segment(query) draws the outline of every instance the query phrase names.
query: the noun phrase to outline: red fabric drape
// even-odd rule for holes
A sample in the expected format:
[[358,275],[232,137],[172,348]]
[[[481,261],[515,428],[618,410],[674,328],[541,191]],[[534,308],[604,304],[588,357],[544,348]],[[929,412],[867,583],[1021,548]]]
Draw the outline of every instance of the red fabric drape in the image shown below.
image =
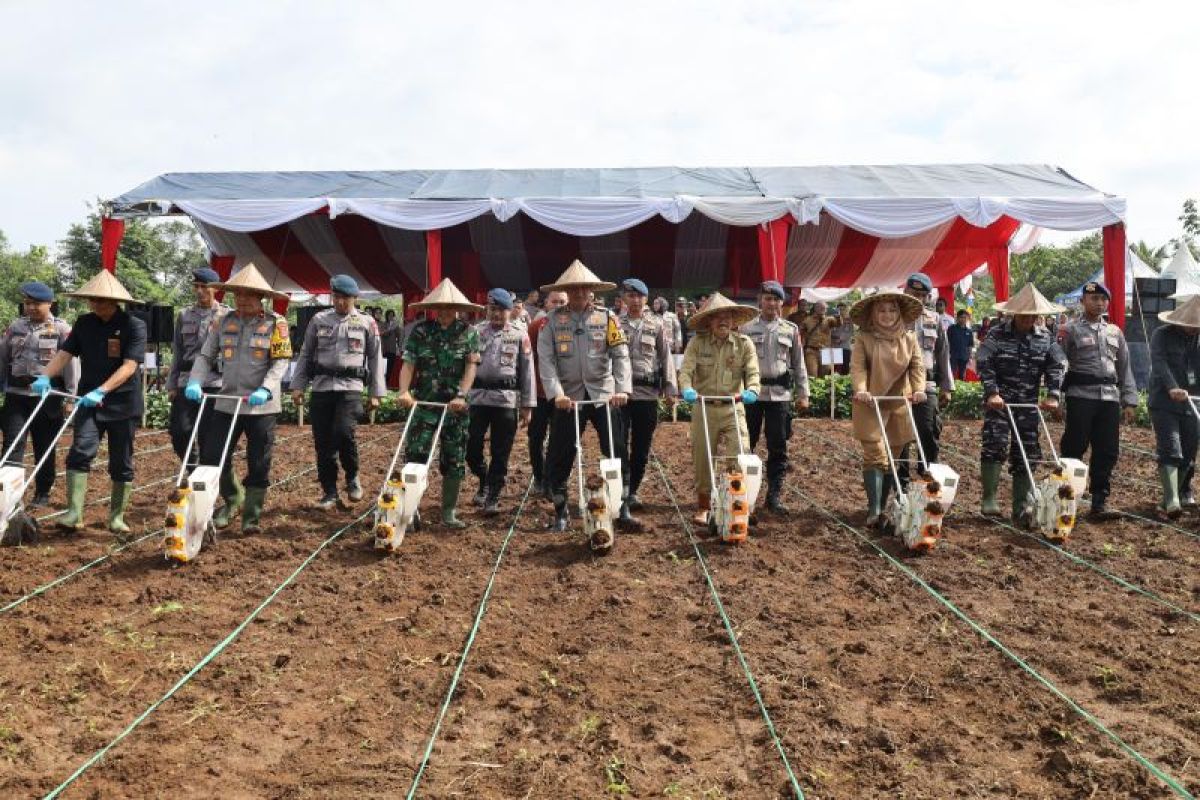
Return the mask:
[[989,249],[987,260],[990,274],[993,280],[996,302],[1008,301],[1010,295],[1009,260],[1009,251],[1006,243],[1003,247],[994,247]]
[[421,289],[408,275],[389,249],[380,232],[380,226],[368,218],[353,214],[344,214],[329,221],[346,256],[366,281],[376,289],[385,294],[409,293]]
[[856,285],[859,278],[874,254],[879,242],[879,238],[848,227],[842,233],[835,256],[824,274],[818,281],[818,287],[852,287]]
[[274,299],[272,305],[275,313],[282,315],[286,315],[290,300],[286,297]]
[[761,278],[763,282],[771,280],[783,283],[786,267],[786,257],[788,236],[793,220],[789,215],[757,226],[758,250]]
[[317,294],[328,292],[329,276],[322,265],[304,246],[298,237],[293,236],[287,224],[249,233],[258,249],[286,275],[306,292]]
[[442,280],[442,233],[440,229],[426,231],[427,253],[427,283],[426,290],[431,289],[437,286]]
[[125,220],[105,217],[101,221],[101,265],[104,270],[115,273],[117,254],[125,229]]
[[945,300],[947,313],[955,314],[955,287],[953,284],[948,286],[942,286],[936,287],[939,299]]
[[440,231],[441,274],[451,279],[464,294],[475,302],[486,295],[489,283],[483,273],[480,254],[474,250],[468,225],[464,223]]
[[726,270],[724,286],[728,288],[729,295],[732,299],[737,297],[743,286],[758,286],[761,272],[756,227],[729,226],[726,244]]
[[635,226],[628,231],[629,253],[629,260],[632,276],[643,280],[651,290],[671,288],[673,284],[673,276],[678,226],[657,215]]
[[[210,265],[217,273],[221,281],[227,281],[231,276],[236,257],[232,255],[222,255],[210,254]],[[219,303],[224,297],[224,290],[217,290],[214,295]]]
[[1103,228],[1102,238],[1103,246],[1104,281],[1111,294],[1108,314],[1110,322],[1122,328],[1125,328],[1125,306],[1126,288],[1125,284],[1126,248],[1126,231],[1123,223],[1116,223]]

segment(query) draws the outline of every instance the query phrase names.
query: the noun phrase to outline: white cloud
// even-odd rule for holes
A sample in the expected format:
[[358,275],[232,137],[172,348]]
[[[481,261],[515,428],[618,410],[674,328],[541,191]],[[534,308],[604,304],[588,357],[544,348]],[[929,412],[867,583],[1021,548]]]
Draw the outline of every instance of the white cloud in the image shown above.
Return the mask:
[[9,33],[0,57],[0,228],[18,245],[56,241],[95,196],[113,196],[165,171],[524,166],[708,165],[995,161],[1055,162],[1087,182],[1129,198],[1130,236],[1158,243],[1177,234],[1180,202],[1200,195],[1193,40],[1200,16],[1196,4],[1011,3],[736,3],[732,2],[450,3],[209,2],[182,7],[155,2],[5,4],[0,0],[0,27]]

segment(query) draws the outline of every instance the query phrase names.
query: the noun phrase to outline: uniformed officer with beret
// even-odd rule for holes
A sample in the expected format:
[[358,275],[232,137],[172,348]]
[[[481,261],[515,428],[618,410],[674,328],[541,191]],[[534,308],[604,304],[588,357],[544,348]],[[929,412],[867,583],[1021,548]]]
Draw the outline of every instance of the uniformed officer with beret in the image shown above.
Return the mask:
[[101,269],[92,279],[69,296],[87,299],[90,312],[80,316],[59,350],[31,387],[40,396],[51,389],[55,378],[63,374],[74,356],[80,359],[79,398],[74,424],[74,437],[66,460],[67,512],[56,521],[59,528],[73,532],[84,529],[83,515],[89,470],[98,451],[101,435],[108,438],[108,469],[112,484],[107,528],[120,537],[131,531],[123,518],[130,499],[134,474],[133,449],[135,430],[143,412],[144,402],[139,371],[142,367],[148,332],[144,323],[120,307],[120,303],[136,302],[111,273]]
[[214,513],[213,524],[218,529],[226,528],[240,509],[243,533],[261,532],[261,516],[269,484],[275,428],[281,405],[281,382],[292,356],[289,328],[285,317],[263,307],[263,299],[287,297],[271,288],[254,265],[248,262],[231,280],[213,286],[234,293],[235,310],[212,323],[212,328],[193,366],[184,394],[190,401],[200,402],[205,384],[214,384],[214,374],[219,374],[219,394],[246,397],[234,425],[233,416],[238,402],[227,399],[216,399],[211,429],[202,444],[201,464],[219,465],[231,424],[235,427],[228,447],[235,448],[243,433],[246,438],[247,475],[243,489],[234,472],[233,459],[227,456],[220,480],[220,493],[224,504]]
[[[916,432],[927,461],[933,463],[938,461],[940,453],[940,437],[943,425],[939,405],[948,403],[953,395],[955,383],[949,356],[948,339],[939,313],[927,307],[933,290],[931,280],[925,273],[912,273],[906,281],[904,293],[920,301],[922,305],[922,314],[911,324],[922,353],[926,374],[925,400],[913,403],[913,413],[916,424]],[[902,455],[899,471],[901,480],[907,481],[909,465],[916,457],[910,445]],[[889,480],[884,488],[891,488]]]
[[[539,372],[546,395],[554,400],[555,410],[551,425],[546,467],[556,514],[549,527],[554,531],[565,531],[569,523],[567,504],[567,482],[575,462],[576,440],[574,400],[604,400],[612,409],[611,418],[602,406],[591,405],[579,408],[579,422],[582,427],[590,420],[598,435],[601,449],[605,456],[622,460],[622,475],[628,473],[627,443],[621,409],[628,401],[632,388],[629,353],[626,338],[615,315],[593,301],[595,293],[614,290],[617,285],[602,280],[576,259],[554,284],[541,287],[543,292],[566,291],[569,303],[554,311],[540,333],[538,342]],[[626,525],[636,524],[629,512],[627,503],[622,503],[619,520]],[[613,452],[609,452],[609,418],[612,423]]]
[[793,400],[798,411],[809,407],[809,389],[804,350],[799,326],[780,317],[786,293],[779,281],[767,281],[762,284],[759,297],[759,314],[755,319],[741,327],[740,331],[754,343],[759,365],[762,392],[757,402],[745,406],[750,448],[756,447],[765,423],[768,456],[766,466],[768,488],[766,502],[767,509],[775,513],[787,513],[780,497],[788,460],[787,447],[789,417]]
[[1066,423],[1060,446],[1062,457],[1080,459],[1091,446],[1089,475],[1091,498],[1090,516],[1094,519],[1107,518],[1106,502],[1111,490],[1111,474],[1119,456],[1119,430],[1123,410],[1126,422],[1132,422],[1139,397],[1130,362],[1128,346],[1121,330],[1105,320],[1110,298],[1109,289],[1097,282],[1087,282],[1082,291],[1083,316],[1067,324],[1065,332],[1060,334],[1059,342],[1067,357],[1068,367],[1063,386],[1066,403]]
[[330,510],[339,500],[337,485],[339,459],[346,478],[345,485],[348,499],[355,503],[363,498],[363,490],[359,480],[359,457],[355,435],[358,422],[363,413],[362,398],[364,388],[369,387],[369,407],[375,409],[387,391],[381,339],[376,320],[355,307],[361,290],[350,275],[334,275],[329,283],[333,308],[315,314],[308,326],[290,385],[294,403],[299,407],[303,402],[305,389],[311,385],[312,391],[309,412],[316,455],[318,481],[322,489],[322,496],[316,505],[320,509]]
[[[0,424],[3,430],[3,449],[7,451],[37,406],[39,398],[30,387],[60,349],[71,329],[67,322],[52,315],[53,291],[45,283],[33,281],[20,284],[24,314],[5,329],[0,344],[0,373],[6,381],[4,409],[0,414]],[[47,398],[39,414],[30,424],[28,431],[32,438],[35,463],[50,449],[63,421],[63,404],[60,395]],[[35,493],[31,506],[38,507],[47,505],[56,474],[55,455],[52,451],[35,476]],[[73,359],[65,367],[62,376],[52,381],[52,387],[74,395],[78,382],[78,369]],[[23,435],[10,456],[12,463],[21,464],[25,451],[25,439]]]
[[[229,307],[216,301],[215,296],[216,290],[211,286],[220,280],[216,271],[209,268],[199,268],[192,271],[193,282],[192,287],[195,303],[179,313],[175,325],[172,351],[174,355],[167,380],[168,396],[171,402],[169,433],[173,449],[178,458],[184,458],[196,420],[198,405],[188,400],[180,390],[186,388],[194,363],[215,320],[220,320],[231,311]],[[209,417],[207,413],[201,423],[199,441],[203,443]],[[213,389],[220,384],[218,377],[214,375],[206,389]]]
[[[489,292],[485,320],[476,326],[480,344],[480,360],[472,387],[468,393],[469,419],[466,458],[468,467],[481,483],[473,501],[487,514],[497,514],[499,499],[507,477],[509,459],[519,424],[528,425],[537,402],[532,349],[526,330],[511,320],[516,298],[507,289],[495,288]],[[484,457],[484,440],[491,434],[488,458]]]
[[629,472],[627,476],[627,502],[632,510],[643,506],[637,494],[644,476],[658,420],[660,397],[674,405],[677,396],[676,373],[672,351],[673,331],[668,321],[647,308],[648,287],[639,278],[629,278],[622,282],[621,287],[625,310],[618,318],[628,343],[631,371],[632,392],[629,401],[622,410],[626,431],[629,436]]

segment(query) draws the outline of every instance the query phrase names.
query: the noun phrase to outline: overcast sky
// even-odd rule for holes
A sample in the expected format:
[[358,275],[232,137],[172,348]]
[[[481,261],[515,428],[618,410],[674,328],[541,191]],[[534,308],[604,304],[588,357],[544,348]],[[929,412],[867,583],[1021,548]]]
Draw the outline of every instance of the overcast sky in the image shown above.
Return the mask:
[[1185,197],[1200,197],[1200,3],[1006,2],[658,2],[329,2],[63,2],[0,0],[0,225],[14,246],[56,242],[96,197],[112,197],[167,171],[666,165],[785,165],[918,162],[1041,162],[1060,165],[1086,183],[1128,198],[1130,238],[1158,244],[1179,234],[1178,213]]

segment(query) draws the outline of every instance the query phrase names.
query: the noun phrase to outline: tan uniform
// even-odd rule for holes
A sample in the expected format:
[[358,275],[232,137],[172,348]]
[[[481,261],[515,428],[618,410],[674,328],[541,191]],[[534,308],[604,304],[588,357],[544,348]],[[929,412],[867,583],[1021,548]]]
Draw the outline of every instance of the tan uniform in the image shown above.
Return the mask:
[[[687,345],[682,366],[677,376],[680,393],[690,387],[703,396],[738,396],[745,388],[761,394],[760,370],[754,344],[748,336],[732,332],[725,341],[719,343],[710,332],[704,331],[694,335]],[[692,453],[696,491],[705,497],[710,493],[709,451],[706,445],[704,418],[707,412],[708,438],[714,456],[736,456],[740,450],[734,437],[740,437],[743,449],[749,450],[748,433],[743,415],[728,403],[701,403],[697,401],[693,407],[691,426]]]
[[821,364],[821,350],[831,347],[831,329],[839,324],[837,318],[829,316],[823,316],[810,312],[800,324],[804,346],[806,370],[810,377],[828,376],[830,368]]

